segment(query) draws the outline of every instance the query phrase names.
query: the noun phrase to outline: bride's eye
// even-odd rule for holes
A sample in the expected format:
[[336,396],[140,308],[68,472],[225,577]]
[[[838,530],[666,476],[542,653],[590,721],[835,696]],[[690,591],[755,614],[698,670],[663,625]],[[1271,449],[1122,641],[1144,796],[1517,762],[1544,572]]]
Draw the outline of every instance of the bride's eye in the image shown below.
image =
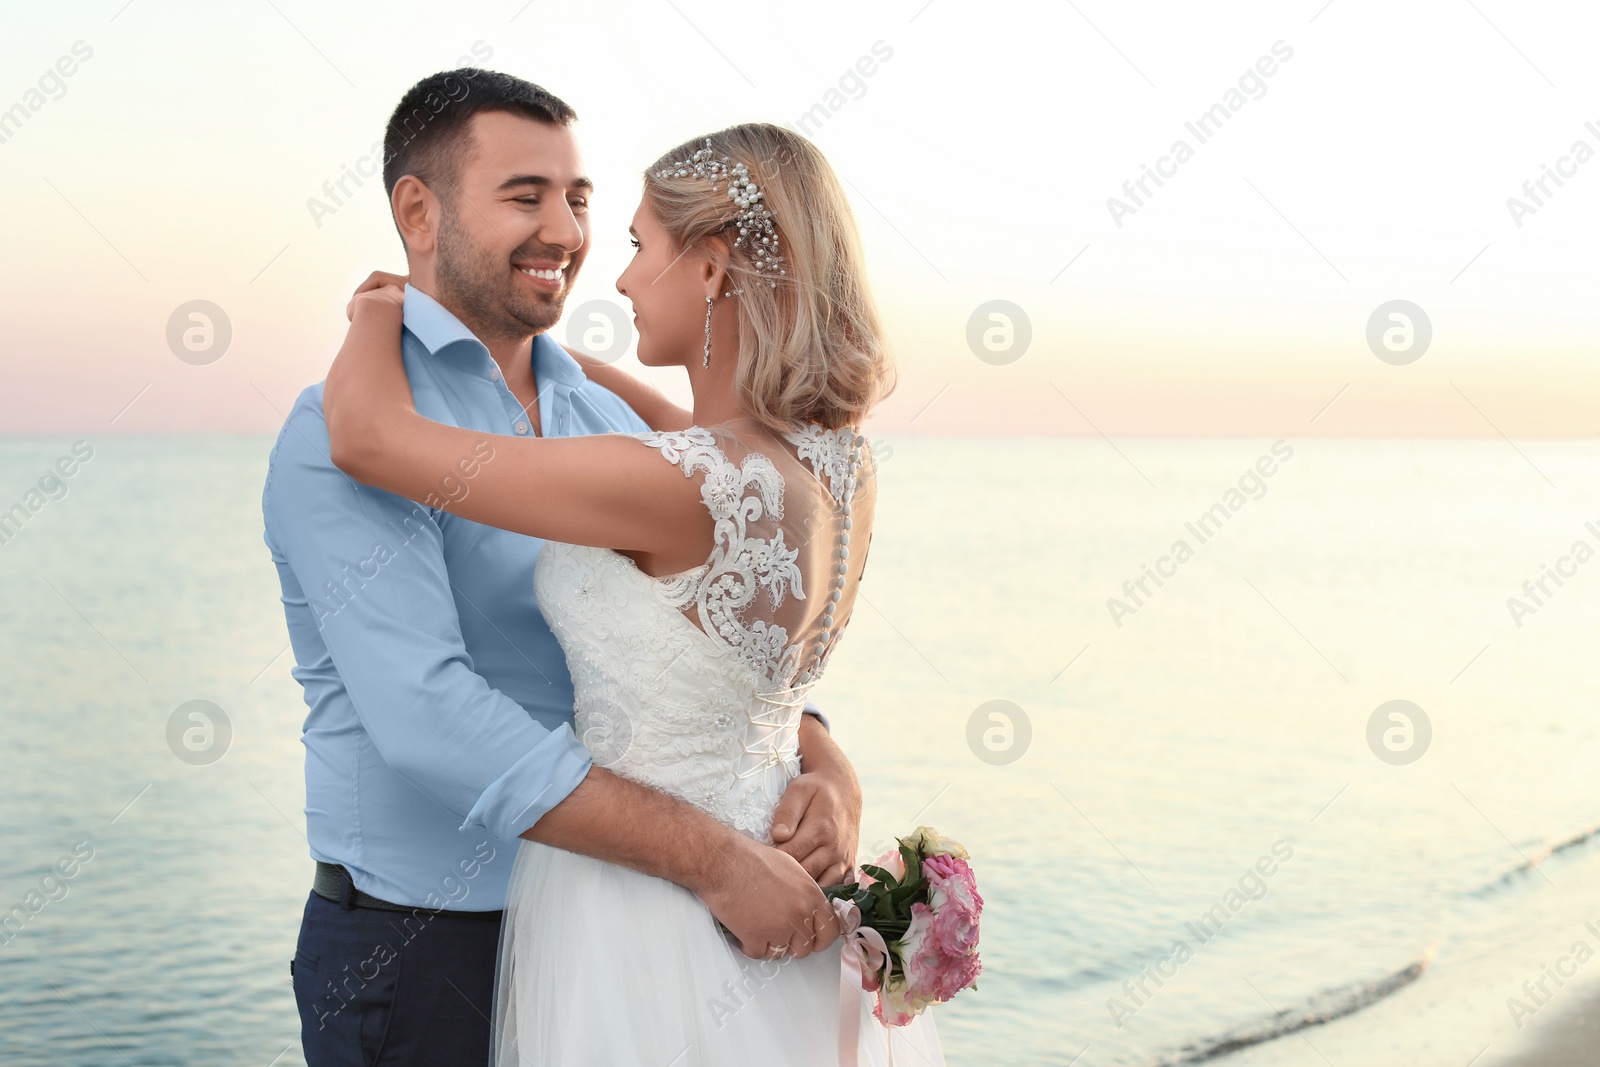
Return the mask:
[[641,248],[640,243],[638,239],[630,236],[629,243],[632,248],[637,251]]

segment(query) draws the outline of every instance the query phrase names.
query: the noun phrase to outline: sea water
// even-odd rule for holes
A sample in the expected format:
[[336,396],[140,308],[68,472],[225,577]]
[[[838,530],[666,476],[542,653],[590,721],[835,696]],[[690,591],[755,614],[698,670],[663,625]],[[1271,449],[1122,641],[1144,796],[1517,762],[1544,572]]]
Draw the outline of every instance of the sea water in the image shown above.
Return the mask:
[[[1589,996],[1600,962],[1575,963],[1576,942],[1600,950],[1600,850],[1585,836],[1599,823],[1596,594],[1600,594],[1600,446],[1588,441],[880,439],[880,502],[861,601],[817,696],[864,782],[863,855],[925,822],[967,844],[985,901],[980,987],[935,1010],[951,1065],[1384,1064],[1487,1063]],[[304,834],[300,701],[258,507],[270,440],[265,438],[61,439],[0,442],[0,629],[3,657],[0,906],[26,914],[0,934],[0,1063],[301,1064],[288,966],[312,872]],[[228,733],[222,759],[187,763],[169,732],[176,708],[200,699],[224,711]]]

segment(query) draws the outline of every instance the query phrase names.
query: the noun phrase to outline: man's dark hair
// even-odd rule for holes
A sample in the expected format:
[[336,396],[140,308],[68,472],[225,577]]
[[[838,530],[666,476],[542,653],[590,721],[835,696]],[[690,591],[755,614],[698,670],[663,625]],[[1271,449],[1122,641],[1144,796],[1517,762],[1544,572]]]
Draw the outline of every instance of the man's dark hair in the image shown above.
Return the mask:
[[553,125],[568,125],[578,117],[570,106],[538,85],[501,72],[472,68],[461,68],[432,74],[411,86],[394,111],[385,130],[383,177],[386,193],[390,195],[401,176],[413,174],[441,196],[448,197],[471,148],[469,123],[473,115],[485,112],[506,112]]

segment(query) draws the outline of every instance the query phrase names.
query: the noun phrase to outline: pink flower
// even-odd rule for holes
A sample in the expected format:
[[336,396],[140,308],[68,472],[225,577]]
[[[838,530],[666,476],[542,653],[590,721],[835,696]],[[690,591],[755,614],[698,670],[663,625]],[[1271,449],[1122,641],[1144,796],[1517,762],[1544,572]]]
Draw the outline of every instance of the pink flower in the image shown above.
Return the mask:
[[922,864],[922,872],[929,884],[929,899],[933,912],[933,933],[942,952],[950,956],[965,956],[975,952],[978,944],[979,922],[984,901],[976,888],[974,875],[966,861],[951,855],[929,856]]
[[[886,852],[871,864],[887,871],[899,882],[904,879],[905,869],[904,860],[897,848]],[[863,870],[860,874],[859,883],[864,886],[869,886],[878,881]]]
[[911,915],[907,931],[900,943],[902,947],[901,963],[908,985],[908,996],[919,999],[925,997],[932,999],[945,960],[934,930],[934,910],[927,904],[919,902],[911,905]]
[[941,956],[941,965],[935,976],[934,991],[937,1003],[950,1000],[959,992],[974,985],[978,976],[982,971],[981,960],[977,953],[959,956]]

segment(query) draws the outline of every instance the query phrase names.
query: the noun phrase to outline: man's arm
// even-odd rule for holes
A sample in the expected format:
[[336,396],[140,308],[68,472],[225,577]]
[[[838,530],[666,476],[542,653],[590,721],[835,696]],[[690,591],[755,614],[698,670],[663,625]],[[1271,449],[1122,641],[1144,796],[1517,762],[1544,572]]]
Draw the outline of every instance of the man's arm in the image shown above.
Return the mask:
[[442,806],[505,840],[512,840],[575,787],[588,771],[592,759],[568,726],[549,730],[475,672],[465,650],[454,595],[444,561],[442,531],[430,507],[360,485],[340,473],[328,460],[326,428],[314,392],[307,392],[295,406],[275,448],[263,501],[269,543],[305,595],[305,609],[290,612],[290,633],[303,682],[341,687],[383,761]]
[[[527,839],[578,852],[671,880],[698,892],[735,873],[744,846],[751,841],[683,801],[633,783],[601,768],[593,768],[578,787],[521,836]],[[791,782],[774,813],[772,833],[780,849],[801,864],[817,885],[841,884],[854,865],[861,809],[860,784],[846,756],[823,727],[808,715],[799,727],[802,773]],[[616,819],[610,813],[618,806],[647,813],[634,823]],[[662,841],[673,841],[672,849],[662,850]]]
[[686,802],[595,766],[573,791],[523,834],[524,838],[628,867],[678,883],[698,894],[715,917],[733,932],[746,956],[764,958],[769,945],[788,945],[796,958],[828,946],[839,932],[836,915],[811,876],[790,855],[747,838]]
[[831,732],[831,725],[825,714],[816,706],[808,701],[804,707],[805,714],[816,719],[823,727]]

